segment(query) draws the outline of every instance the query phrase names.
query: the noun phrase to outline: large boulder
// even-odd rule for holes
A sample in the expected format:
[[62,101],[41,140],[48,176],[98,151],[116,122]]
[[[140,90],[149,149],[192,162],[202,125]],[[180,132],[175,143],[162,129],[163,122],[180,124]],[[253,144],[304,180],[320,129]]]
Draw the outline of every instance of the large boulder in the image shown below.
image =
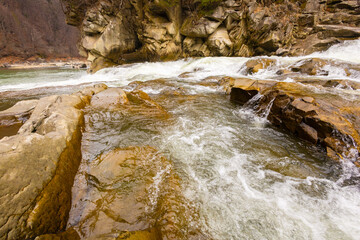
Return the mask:
[[0,211],[0,239],[30,239],[43,234],[56,233],[65,229],[71,204],[71,187],[81,159],[81,130],[83,126],[83,114],[81,110],[86,104],[86,100],[96,92],[101,91],[101,87],[88,88],[81,92],[70,95],[61,95],[46,97],[39,100],[30,117],[20,129],[17,135],[0,139],[0,196],[1,200]]

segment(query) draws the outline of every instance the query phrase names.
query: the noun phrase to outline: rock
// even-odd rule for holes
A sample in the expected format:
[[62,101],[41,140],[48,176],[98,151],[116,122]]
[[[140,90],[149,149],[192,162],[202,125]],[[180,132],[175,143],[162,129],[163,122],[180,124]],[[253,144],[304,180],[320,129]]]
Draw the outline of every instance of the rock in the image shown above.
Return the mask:
[[306,27],[304,26],[309,27],[310,27],[314,26],[315,20],[315,19],[314,15],[305,14],[300,16],[299,15],[298,22],[299,26]]
[[196,17],[194,18],[189,18],[185,20],[180,30],[181,34],[187,37],[198,38],[205,38],[209,36],[213,33],[214,33],[216,29],[220,26],[221,22],[217,21],[215,21],[205,18],[196,19]]
[[298,127],[296,130],[296,131],[299,135],[299,137],[308,141],[314,144],[316,144],[318,140],[318,135],[316,130],[308,125],[302,122]]
[[257,59],[253,59],[249,60],[245,63],[245,70],[246,74],[252,74],[256,73],[260,70],[262,69],[266,69],[276,63],[276,60],[267,58],[261,58]]
[[207,45],[208,45],[210,51],[216,56],[231,56],[232,54],[232,50],[233,44],[229,37],[228,33],[226,29],[227,28],[218,28],[214,33],[210,35],[207,41]]
[[201,38],[194,38],[186,37],[183,42],[183,49],[185,56],[197,56],[206,57],[210,56],[211,53],[208,47]]
[[311,59],[301,60],[294,64],[295,65],[291,67],[291,70],[294,72],[299,72],[304,74],[313,75],[326,75],[329,73],[320,69],[322,68],[326,65],[331,63],[327,61],[322,59],[317,58],[313,58]]
[[20,128],[23,124],[30,116],[33,110],[37,104],[39,100],[25,100],[27,101],[22,101],[17,103],[12,107],[6,110],[0,112],[0,139],[6,136],[10,136],[15,135]]
[[256,55],[265,55],[298,56],[328,49],[332,45],[341,42],[345,39],[356,39],[360,37],[360,20],[358,8],[354,8],[356,1],[339,1],[335,2],[312,0],[299,2],[290,0],[276,1],[272,3],[268,1],[171,1],[159,0],[105,1],[95,0],[90,2],[82,0],[75,6],[71,0],[62,0],[65,4],[68,18],[71,24],[77,25],[82,31],[81,52],[86,55],[91,63],[91,70],[94,72],[102,68],[120,64],[144,61],[163,61],[174,60],[184,57],[229,56],[237,56],[248,57]]
[[170,114],[160,105],[149,97],[149,95],[144,92],[140,90],[136,90],[134,91],[126,93],[130,103],[128,107],[125,109],[130,112],[129,113],[133,114],[137,114],[144,115],[149,117],[153,117],[167,119],[170,117]]
[[[126,92],[120,88],[111,88],[94,95],[91,100],[90,106],[94,109],[100,110],[113,111],[120,111],[126,114],[136,114],[145,115],[149,117],[163,118],[166,119],[170,116],[166,110],[161,106],[149,97],[149,95],[144,92],[140,90],[135,90],[130,92]],[[136,83],[131,84],[135,85]]]
[[338,26],[340,25],[317,25],[317,31],[319,31],[322,33],[321,34],[320,38],[324,39],[332,37],[340,38],[353,39],[360,37],[360,27]]
[[78,94],[45,97],[39,100],[30,117],[19,130],[17,135],[0,139],[0,197],[2,201],[0,208],[0,238],[13,239],[29,239],[43,234],[56,233],[65,229],[71,204],[71,187],[81,159],[81,130],[83,122],[83,112],[79,109],[85,105]]
[[72,228],[70,228],[64,232],[56,234],[47,234],[36,237],[35,240],[80,240],[80,237],[76,231]]
[[268,119],[271,123],[315,144],[319,144],[324,147],[330,157],[335,160],[341,160],[350,161],[358,165],[360,161],[360,108],[359,110],[360,103],[359,99],[345,101],[333,95],[331,96],[310,91],[306,86],[291,82],[283,82],[267,83],[267,81],[255,81],[239,79],[235,79],[231,92],[231,100],[240,104],[244,104],[257,94],[261,94],[264,96],[257,100],[257,111],[264,111],[270,107]]
[[82,238],[91,239],[106,238],[129,239],[184,239],[188,235],[187,214],[190,214],[184,204],[178,177],[174,174],[172,164],[155,149],[148,146],[142,147],[128,147],[111,151],[100,156],[87,165],[85,172],[74,190],[76,194],[73,200],[73,207],[69,223],[79,232]]
[[89,104],[91,100],[93,95],[97,94],[102,91],[106,90],[108,88],[107,85],[100,83],[102,84],[95,84],[94,86],[88,87],[87,87],[76,93],[75,94],[81,97],[83,102],[87,104]]
[[129,101],[126,94],[122,89],[118,88],[111,88],[100,92],[100,93],[95,94],[92,98],[90,103],[91,107],[96,108],[110,109],[117,108],[124,104],[128,104],[130,102]]

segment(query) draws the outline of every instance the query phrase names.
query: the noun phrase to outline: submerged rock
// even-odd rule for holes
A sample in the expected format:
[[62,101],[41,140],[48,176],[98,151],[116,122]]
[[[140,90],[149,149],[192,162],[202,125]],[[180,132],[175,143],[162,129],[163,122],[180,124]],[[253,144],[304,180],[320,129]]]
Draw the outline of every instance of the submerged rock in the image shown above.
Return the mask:
[[149,95],[144,92],[140,90],[135,90],[130,92],[126,92],[120,88],[109,88],[109,89],[94,95],[91,101],[90,106],[95,109],[116,111],[120,111],[124,113],[145,115],[151,117],[165,118],[165,119],[169,117],[169,113],[160,105],[149,97]]
[[303,85],[297,83],[260,81],[239,79],[234,82],[231,92],[231,100],[240,104],[244,104],[258,94],[262,94],[257,100],[257,110],[265,112],[269,121],[276,126],[283,128],[296,135],[315,144],[319,144],[325,148],[329,157],[336,160],[343,159],[347,161],[351,161],[356,164],[360,164],[360,123],[360,99],[346,100],[341,97],[327,93],[320,94]]
[[[82,100],[92,96],[79,93],[71,95],[59,95],[42,98],[36,104],[30,117],[20,129],[17,135],[0,139],[0,196],[1,200],[0,211],[0,239],[27,239],[34,238],[39,235],[50,233],[56,233],[65,229],[71,204],[71,187],[81,159],[81,130],[83,123],[83,114],[80,109],[87,103]],[[20,103],[11,109],[17,109],[25,103]],[[90,94],[97,90],[95,86],[94,91],[84,91]]]
[[72,205],[73,205],[69,224],[76,229],[82,238],[93,239],[188,239],[190,230],[187,222],[190,212],[184,204],[178,177],[174,173],[171,163],[154,148],[146,146],[144,147],[130,147],[114,150],[104,154],[86,165],[85,172],[78,176],[78,184],[73,188],[75,193]]

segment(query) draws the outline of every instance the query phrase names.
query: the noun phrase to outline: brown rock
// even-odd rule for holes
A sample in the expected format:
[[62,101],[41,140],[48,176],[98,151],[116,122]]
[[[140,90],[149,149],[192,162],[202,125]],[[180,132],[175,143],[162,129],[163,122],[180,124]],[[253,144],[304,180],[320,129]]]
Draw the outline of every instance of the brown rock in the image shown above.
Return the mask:
[[296,109],[297,112],[298,110],[298,114],[302,116],[311,115],[317,114],[316,110],[319,108],[314,105],[306,102],[304,100],[300,98],[297,98],[293,101],[292,101],[290,105]]
[[321,72],[321,68],[330,63],[325,60],[316,58],[312,58],[314,59],[301,60],[293,65],[296,65],[294,66],[290,69],[294,72],[299,72],[305,74],[312,75],[316,75],[318,74],[323,75],[327,75],[327,73],[325,72]]
[[17,135],[6,138],[0,139],[0,197],[2,201],[0,208],[0,238],[15,239],[26,239],[49,233],[55,233],[65,229],[71,204],[71,189],[74,177],[81,159],[81,131],[83,120],[83,114],[79,108],[84,106],[82,99],[78,94],[45,97],[39,100],[29,119],[20,129]]
[[196,19],[198,18],[196,17],[192,18],[189,18],[185,20],[181,28],[181,34],[188,37],[201,38],[205,38],[209,36],[213,33],[214,33],[216,29],[220,26],[221,22],[212,20],[205,18]]
[[188,211],[183,205],[180,186],[177,177],[173,172],[171,163],[157,151],[149,146],[143,147],[129,147],[122,149],[116,149],[100,156],[86,167],[87,171],[83,178],[76,186],[76,195],[73,201],[73,207],[70,220],[70,224],[80,233],[81,237],[89,239],[113,237],[120,239],[184,239],[188,230],[186,215]]
[[326,148],[329,156],[333,156],[335,160],[342,158],[357,163],[360,161],[360,127],[360,109],[357,108],[360,104],[358,99],[348,102],[333,96],[325,95],[321,95],[312,92],[307,88],[296,83],[280,82],[266,88],[262,88],[254,89],[248,80],[244,80],[242,84],[234,84],[231,93],[231,99],[241,104],[246,103],[256,92],[265,95],[255,104],[261,112],[272,103],[268,118],[274,125],[284,128],[304,139],[309,141],[315,144],[319,143]]
[[289,0],[272,2],[268,1],[169,1],[162,0],[152,1],[122,1],[118,0],[108,1],[95,0],[91,1],[79,0],[75,5],[72,0],[62,0],[65,4],[65,8],[69,23],[78,26],[82,31],[81,51],[91,62],[93,71],[114,65],[139,61],[161,61],[173,60],[183,57],[230,56],[239,56],[248,57],[256,55],[302,55],[325,50],[334,44],[339,43],[346,39],[355,39],[360,37],[360,20],[358,8],[354,8],[354,1],[340,1],[333,3],[326,1],[304,1],[300,2]]
[[312,143],[316,144],[318,140],[318,138],[317,131],[313,128],[302,122],[298,127],[296,130],[300,138],[304,139]]
[[76,231],[72,228],[70,228],[64,232],[56,234],[47,234],[36,237],[35,240],[80,240],[80,237]]
[[233,43],[230,39],[227,31],[226,28],[218,28],[214,33],[210,35],[207,41],[207,44],[210,50],[214,56],[231,56],[232,54]]
[[130,103],[125,92],[120,88],[110,88],[96,94],[92,97],[90,105],[94,108],[111,109],[117,108],[121,106],[122,105]]
[[12,107],[6,110],[0,112],[0,139],[6,136],[10,136],[15,135],[20,128],[23,124],[30,116],[33,110],[37,104],[38,100],[25,100],[27,101],[22,101],[17,103]]
[[265,69],[275,64],[276,60],[272,59],[265,58],[261,58],[259,59],[253,59],[246,62],[246,70],[245,70],[247,74],[251,74],[256,73],[260,70],[263,69]]

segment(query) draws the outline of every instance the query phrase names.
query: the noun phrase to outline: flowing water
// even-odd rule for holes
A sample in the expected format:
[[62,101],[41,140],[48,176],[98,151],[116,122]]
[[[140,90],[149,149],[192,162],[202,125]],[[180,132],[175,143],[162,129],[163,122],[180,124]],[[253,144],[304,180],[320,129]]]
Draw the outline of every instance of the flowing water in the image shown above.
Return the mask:
[[[201,229],[214,239],[360,239],[360,171],[351,164],[335,164],[327,160],[324,152],[318,148],[291,136],[269,125],[266,119],[266,112],[259,114],[251,111],[251,102],[244,107],[240,107],[231,103],[228,96],[215,84],[203,84],[206,77],[223,75],[237,77],[277,80],[278,76],[276,72],[281,68],[287,68],[301,59],[317,57],[336,61],[337,65],[323,67],[330,72],[327,76],[314,76],[318,79],[342,79],[360,82],[360,70],[354,66],[347,74],[344,69],[348,65],[359,66],[360,62],[359,56],[360,50],[360,41],[351,41],[332,48],[325,52],[297,58],[275,57],[277,64],[250,76],[244,74],[244,64],[249,58],[208,58],[181,60],[175,62],[157,63],[142,63],[104,69],[93,75],[88,75],[83,71],[56,70],[0,72],[0,107],[7,106],[23,98],[32,98],[55,93],[73,92],[85,85],[96,82],[103,82],[110,86],[120,86],[129,91],[135,88],[136,84],[127,85],[133,81],[150,82],[139,86],[171,114],[170,120],[166,121],[140,116],[123,114],[119,112],[87,109],[85,115],[86,125],[82,143],[83,159],[82,166],[85,166],[101,154],[118,147],[139,146],[149,145],[157,149],[170,160],[181,179],[181,186],[188,205],[198,212],[198,217],[188,222]],[[322,93],[335,94],[345,97],[359,98],[360,92],[349,88],[314,89]],[[162,94],[170,89],[180,89],[187,94],[178,96]],[[77,217],[70,213],[69,225],[75,224]],[[5,102],[8,96],[12,96],[12,102]],[[315,77],[304,75],[300,77],[310,79]],[[294,81],[291,77],[282,80]],[[164,80],[155,82],[149,80],[160,79]],[[178,77],[183,73],[187,73],[185,77]]]

